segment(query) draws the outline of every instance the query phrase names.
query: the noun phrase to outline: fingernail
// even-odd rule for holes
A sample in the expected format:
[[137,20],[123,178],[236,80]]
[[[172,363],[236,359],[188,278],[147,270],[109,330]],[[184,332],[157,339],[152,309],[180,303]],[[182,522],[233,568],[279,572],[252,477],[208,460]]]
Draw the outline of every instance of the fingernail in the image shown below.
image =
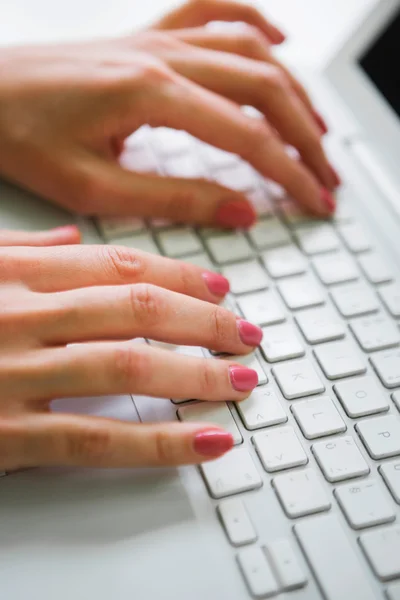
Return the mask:
[[217,224],[223,227],[234,228],[249,228],[256,220],[256,214],[252,206],[248,202],[241,200],[224,201],[219,207],[216,214],[216,220]]
[[251,323],[244,320],[238,320],[237,323],[240,338],[243,343],[249,346],[258,347],[263,337],[263,333],[261,329],[257,326]]
[[245,367],[238,366],[234,366],[229,368],[231,383],[233,388],[237,391],[241,392],[245,392],[253,390],[258,384],[258,376],[256,371]]
[[217,296],[223,297],[228,293],[230,289],[230,285],[228,280],[223,276],[216,273],[210,272],[203,272],[202,276],[208,288],[211,293]]
[[326,188],[322,188],[321,191],[321,196],[320,196],[323,203],[324,207],[328,209],[329,213],[334,213],[334,212],[336,208],[336,202],[334,197]]
[[342,183],[342,181],[339,175],[335,169],[332,166],[330,167],[331,171],[332,177],[334,181],[335,185],[335,187],[339,187]]
[[216,429],[208,429],[195,434],[193,447],[197,454],[208,457],[219,456],[227,452],[232,449],[234,442],[232,434],[222,430]]
[[327,133],[328,133],[329,130],[325,120],[324,119],[318,112],[314,111],[314,117],[317,124],[321,130],[323,135]]

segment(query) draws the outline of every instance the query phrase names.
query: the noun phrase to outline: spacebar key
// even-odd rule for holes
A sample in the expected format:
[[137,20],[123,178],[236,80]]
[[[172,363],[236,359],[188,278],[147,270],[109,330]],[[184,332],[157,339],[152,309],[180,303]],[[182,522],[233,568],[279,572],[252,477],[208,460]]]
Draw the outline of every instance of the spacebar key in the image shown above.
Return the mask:
[[295,525],[294,532],[307,558],[325,600],[376,600],[377,596],[367,581],[366,572],[361,563],[360,558],[343,531],[341,524],[335,516],[325,516],[314,518]]

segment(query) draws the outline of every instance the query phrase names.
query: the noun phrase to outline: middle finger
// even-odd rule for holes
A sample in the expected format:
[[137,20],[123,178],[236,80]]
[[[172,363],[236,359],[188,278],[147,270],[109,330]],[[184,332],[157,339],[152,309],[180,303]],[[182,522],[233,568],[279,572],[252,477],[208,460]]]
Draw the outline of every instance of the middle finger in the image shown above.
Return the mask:
[[36,324],[41,343],[59,345],[67,343],[109,339],[114,340],[140,337],[182,345],[202,346],[221,352],[233,354],[242,354],[247,353],[261,342],[262,332],[260,328],[236,317],[233,313],[217,305],[147,284],[139,284],[128,286],[119,286],[95,287],[46,295],[42,299],[44,308]]
[[198,84],[232,100],[240,105],[252,105],[263,113],[285,141],[298,150],[304,163],[313,171],[323,185],[332,190],[336,185],[336,178],[322,148],[319,127],[297,95],[290,86],[283,71],[272,65],[268,65],[259,61],[223,52],[218,52],[201,48],[194,48],[187,45],[188,53],[184,53],[179,49],[165,53],[163,58],[175,71]]

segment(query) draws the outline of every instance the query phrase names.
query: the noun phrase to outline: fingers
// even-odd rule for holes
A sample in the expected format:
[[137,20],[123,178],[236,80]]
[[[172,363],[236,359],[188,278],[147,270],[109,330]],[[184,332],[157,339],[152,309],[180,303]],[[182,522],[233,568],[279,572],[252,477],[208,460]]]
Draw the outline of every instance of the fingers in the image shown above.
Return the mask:
[[80,233],[78,228],[72,225],[68,225],[45,231],[33,232],[6,230],[0,230],[0,246],[53,246],[60,245],[79,244],[80,240]]
[[0,454],[8,463],[1,466],[7,469],[35,466],[60,466],[105,467],[126,468],[144,466],[168,466],[184,464],[194,464],[216,458],[233,448],[233,435],[211,425],[188,423],[134,424],[109,419],[59,414],[44,414],[24,418],[14,425],[8,425],[0,437]]
[[[225,150],[239,155],[261,173],[284,187],[293,198],[297,199],[303,208],[320,216],[327,216],[332,212],[334,200],[311,171],[299,162],[288,156],[284,146],[265,121],[245,116],[238,105],[184,78],[172,73],[168,82],[157,87],[148,98],[147,110],[153,117],[153,125],[157,126],[162,125],[187,131],[201,140]],[[146,206],[150,194],[154,199],[153,192],[157,179],[153,177],[133,174],[101,159],[93,158],[90,164],[85,162],[85,168],[91,170],[93,178],[100,183],[104,196],[102,206],[112,196],[119,206],[132,206],[140,197],[142,205]],[[182,214],[193,211],[190,216],[195,222],[206,223],[205,216],[211,218],[210,203],[206,215],[199,208],[195,199],[190,194],[190,184],[180,181],[179,192],[176,188],[169,211],[174,212],[178,206]],[[282,93],[276,84],[274,91],[274,104],[276,112]],[[214,223],[218,221],[222,203],[216,205],[214,200]],[[235,201],[239,204],[242,199],[241,195],[231,195],[230,199]],[[161,185],[156,189],[162,199],[164,190]],[[181,196],[184,189],[189,192],[188,196]],[[172,180],[169,186],[176,186],[176,181]],[[240,211],[249,209],[241,204]],[[235,89],[239,87],[235,80]],[[147,189],[147,195],[142,193]],[[171,218],[177,218],[175,213]]]
[[211,50],[195,48],[189,56],[175,53],[166,59],[170,66],[177,72],[200,85],[232,100],[240,105],[252,105],[262,112],[284,140],[298,150],[305,165],[309,167],[324,186],[330,189],[335,188],[335,179],[330,166],[325,156],[320,139],[320,130],[304,105],[292,91],[282,71],[258,61]]
[[257,28],[248,27],[238,34],[238,31],[214,31],[199,27],[197,28],[180,29],[175,31],[170,31],[169,34],[182,41],[191,45],[205,48],[216,51],[226,52],[261,61],[275,66],[284,72],[292,88],[317,122],[318,125],[324,134],[327,130],[326,124],[323,121],[321,116],[317,113],[307,92],[304,87],[281,62],[277,60],[271,51],[270,45],[263,35],[262,36]]
[[216,305],[147,284],[137,284],[130,286],[118,286],[96,287],[53,294],[45,300],[46,310],[36,324],[38,337],[43,343],[57,345],[75,342],[140,338],[147,338],[182,345],[190,345],[199,346],[234,355],[247,353],[260,344],[262,337],[261,329],[237,318],[233,313]]
[[77,246],[65,248],[43,248],[39,249],[10,248],[5,251],[0,251],[0,261],[3,254],[7,259],[8,279],[13,281],[17,278],[35,292],[55,292],[92,286],[110,286],[146,282],[177,292],[211,302],[219,302],[229,290],[229,282],[222,276],[182,262],[153,255],[132,248],[101,245],[99,246]]
[[187,2],[182,6],[167,15],[153,26],[153,28],[160,29],[174,29],[201,26],[213,21],[241,22],[246,23],[255,27],[267,37],[269,41],[275,44],[281,44],[285,39],[284,34],[268,20],[253,6],[240,2],[228,0],[192,0]]
[[72,345],[66,348],[54,348],[35,350],[25,354],[23,362],[17,357],[10,356],[7,362],[7,368],[0,372],[0,379],[4,393],[10,397],[34,401],[39,398],[49,401],[55,398],[71,397],[100,396],[114,394],[140,394],[150,396],[183,399],[195,398],[200,400],[221,401],[236,401],[245,398],[258,383],[258,377],[255,371],[225,360],[192,358],[169,351],[129,342],[110,343],[105,342]]

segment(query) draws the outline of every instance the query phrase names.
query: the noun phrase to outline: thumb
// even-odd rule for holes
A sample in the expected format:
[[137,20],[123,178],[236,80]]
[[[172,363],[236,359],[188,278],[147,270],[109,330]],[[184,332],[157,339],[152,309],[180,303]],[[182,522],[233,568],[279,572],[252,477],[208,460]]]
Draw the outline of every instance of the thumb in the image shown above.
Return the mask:
[[138,216],[146,218],[165,218],[173,221],[230,228],[249,228],[256,220],[256,214],[252,205],[243,194],[202,179],[193,179],[164,177],[148,173],[138,173],[126,170],[114,163],[96,160],[92,164],[91,176],[96,183],[97,197],[93,197],[91,206],[87,207],[88,211],[99,216]]
[[78,244],[80,241],[80,233],[78,228],[73,225],[68,225],[66,226],[58,227],[47,231],[33,232],[0,229],[0,246],[46,246],[61,245]]

